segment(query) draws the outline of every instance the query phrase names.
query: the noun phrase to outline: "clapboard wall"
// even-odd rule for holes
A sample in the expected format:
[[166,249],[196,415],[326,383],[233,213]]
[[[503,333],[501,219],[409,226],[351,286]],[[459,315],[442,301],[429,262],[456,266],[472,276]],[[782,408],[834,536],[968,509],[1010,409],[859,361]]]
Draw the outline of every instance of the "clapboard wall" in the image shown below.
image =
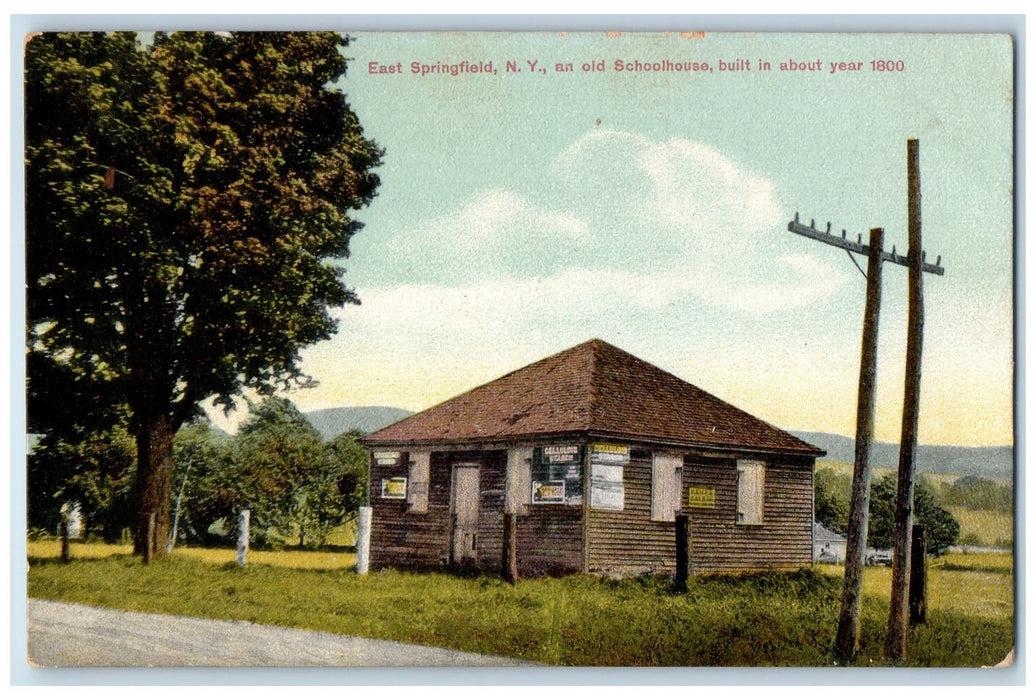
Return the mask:
[[[688,455],[684,458],[680,499],[683,512],[690,514],[692,573],[722,572],[810,566],[812,560],[813,458],[779,456],[766,457],[762,525],[745,525],[736,523],[737,459]],[[516,522],[516,552],[520,577],[583,572],[625,575],[647,572],[674,574],[676,561],[675,522],[651,520],[652,476],[652,452],[635,447],[623,472],[624,506],[621,512],[557,504],[527,504]],[[413,569],[442,568],[450,564],[453,518],[451,511],[451,480],[455,463],[479,464],[479,519],[475,566],[482,571],[498,572],[501,564],[507,457],[506,449],[482,451],[432,451],[430,462],[427,512],[413,513],[407,500],[381,499],[381,479],[407,475],[403,466],[385,467],[372,462],[370,495],[372,507],[371,566]],[[689,486],[714,489],[715,501],[713,508],[691,508],[687,499]]]
[[[736,461],[688,456],[684,460],[682,507],[690,516],[691,546],[690,560],[692,573],[794,568],[812,565],[813,460],[771,458],[765,460],[763,523],[758,525],[743,525],[736,522]],[[715,508],[688,508],[687,486],[701,486],[715,489]]]
[[395,466],[380,466],[372,457],[369,496],[372,509],[370,558],[370,567],[427,568],[437,566],[447,561],[449,556],[450,512],[450,495],[449,470],[444,468],[440,460],[438,464],[433,455],[429,476],[427,513],[411,513],[408,499],[396,500],[381,498],[381,480],[396,477],[409,477],[405,459]]
[[[812,522],[813,460],[775,457],[765,460],[763,523],[759,525],[744,525],[736,523],[736,459],[695,456],[685,456],[680,498],[682,512],[690,514],[692,573],[795,568],[812,564]],[[651,451],[633,449],[623,474],[624,506],[622,511],[590,509],[588,524],[588,568],[590,572],[624,575],[648,572],[672,574],[676,570],[675,522],[651,520]],[[715,489],[715,503],[713,508],[690,508],[687,488],[691,486]]]
[[588,530],[588,568],[591,573],[630,574],[645,572],[675,572],[675,527],[674,522],[651,521],[652,474],[651,455],[649,451],[633,449],[629,463],[623,469],[624,506],[622,511],[590,509]]

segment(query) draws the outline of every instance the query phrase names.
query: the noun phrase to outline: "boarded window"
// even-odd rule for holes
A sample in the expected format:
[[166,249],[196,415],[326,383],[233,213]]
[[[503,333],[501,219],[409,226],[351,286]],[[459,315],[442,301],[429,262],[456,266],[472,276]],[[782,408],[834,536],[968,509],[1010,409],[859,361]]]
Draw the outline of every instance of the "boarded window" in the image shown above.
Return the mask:
[[409,508],[410,512],[423,513],[427,512],[428,503],[430,465],[430,452],[412,452],[409,458]]
[[507,464],[505,478],[505,512],[521,515],[526,515],[531,497],[531,474],[533,454],[533,449],[520,447],[508,449]]
[[652,490],[651,519],[655,521],[671,522],[675,521],[675,514],[680,506],[681,479],[682,475],[683,457],[679,455],[660,453],[652,457]]
[[737,524],[756,525],[763,523],[764,482],[764,463],[756,461],[737,461]]

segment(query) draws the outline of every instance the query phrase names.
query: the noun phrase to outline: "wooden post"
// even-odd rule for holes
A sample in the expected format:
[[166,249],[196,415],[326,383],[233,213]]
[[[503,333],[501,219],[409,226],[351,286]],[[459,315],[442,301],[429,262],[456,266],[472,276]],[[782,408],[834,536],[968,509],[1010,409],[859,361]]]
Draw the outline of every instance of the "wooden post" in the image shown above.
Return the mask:
[[908,199],[908,325],[904,395],[896,498],[891,601],[884,651],[886,658],[894,662],[902,662],[906,657],[909,582],[910,578],[915,458],[920,394],[923,329],[923,303],[920,183],[918,141],[912,139],[907,141]]
[[70,559],[69,528],[67,514],[62,512],[59,528],[61,545],[60,560],[66,564]]
[[502,576],[508,583],[515,583],[518,579],[517,556],[517,517],[515,513],[503,513],[502,569]]
[[924,525],[914,525],[912,534],[911,563],[911,572],[909,590],[909,621],[911,626],[924,623],[926,618],[927,579],[926,562],[926,534]]
[[239,512],[238,531],[237,550],[236,561],[239,566],[244,567],[247,562],[247,555],[249,546],[250,532],[250,509],[244,509]]
[[356,568],[357,574],[364,575],[368,573],[371,529],[372,517],[372,508],[369,506],[360,506],[358,514],[357,536],[356,543]]
[[869,508],[870,465],[869,460],[873,433],[877,354],[877,343],[881,293],[883,234],[883,228],[870,229],[865,310],[861,346],[861,360],[859,380],[854,469],[850,507],[844,582],[839,621],[833,653],[841,660],[848,661],[854,657],[858,647],[862,581],[867,535],[867,519]]
[[145,549],[143,559],[144,564],[150,564],[154,553],[156,519],[156,515],[153,511],[149,513]]
[[676,548],[676,564],[675,591],[682,593],[687,591],[690,571],[689,515],[682,513],[677,513],[675,520]]

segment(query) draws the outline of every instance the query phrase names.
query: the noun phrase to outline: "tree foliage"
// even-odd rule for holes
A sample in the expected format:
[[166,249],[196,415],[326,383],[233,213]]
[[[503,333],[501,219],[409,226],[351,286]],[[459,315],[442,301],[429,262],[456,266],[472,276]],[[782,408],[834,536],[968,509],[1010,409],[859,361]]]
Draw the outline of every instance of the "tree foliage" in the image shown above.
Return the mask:
[[946,504],[976,510],[990,510],[1002,512],[1012,512],[1014,504],[1014,494],[1011,484],[1000,483],[978,476],[964,476],[956,480],[951,484],[944,484],[940,493],[941,500]]
[[[224,406],[246,385],[266,392],[299,379],[299,348],[329,337],[338,328],[328,309],[358,300],[341,278],[350,238],[361,228],[349,212],[369,203],[376,192],[381,151],[368,139],[335,83],[345,74],[344,37],[333,33],[180,33],[158,34],[145,44],[133,33],[41,34],[28,41],[25,55],[28,395],[30,429],[44,433],[89,430],[93,423],[110,426],[117,406],[128,405],[137,448],[135,550],[164,550],[172,491],[172,442],[177,429],[196,413],[198,401],[214,394]],[[156,541],[147,542],[148,520],[154,516]]]
[[[949,547],[956,543],[960,533],[960,525],[950,512],[940,506],[927,480],[919,477],[915,483],[913,505],[914,523],[924,525],[926,529],[926,551],[930,554],[941,554]],[[885,475],[871,486],[870,506],[868,522],[868,545],[875,548],[888,549],[893,546],[895,530],[895,504],[897,489],[897,476],[894,471]]]
[[321,437],[289,400],[281,398],[269,397],[252,407],[250,419],[239,430],[237,441],[238,478],[241,486],[242,505],[251,509],[252,529],[257,533],[274,531],[284,540],[294,532],[298,533],[300,545],[304,544],[308,529],[312,530],[320,520],[326,485]]
[[369,460],[367,449],[361,444],[362,432],[352,429],[337,436],[325,445],[325,458],[328,464],[328,470],[337,485],[337,490],[342,500],[342,506],[349,517],[355,515],[361,505],[365,504],[368,498]]
[[119,540],[124,529],[132,526],[132,486],[135,473],[135,443],[123,424],[117,424],[110,428],[77,437],[56,434],[45,436],[28,455],[27,486],[28,525],[33,528],[52,532],[59,520],[62,507],[67,503],[78,503],[84,524],[84,535],[98,535],[109,541]]
[[851,485],[851,479],[848,475],[837,473],[828,466],[815,472],[814,479],[814,516],[815,520],[834,532],[844,535],[848,529],[849,496]]
[[174,486],[173,501],[176,542],[185,541],[213,544],[219,543],[222,537],[210,532],[210,526],[220,521],[233,521],[239,506],[239,485],[237,477],[235,438],[214,428],[206,420],[197,420],[179,430],[173,442]]
[[182,428],[174,443],[175,485],[183,485],[179,536],[188,541],[215,543],[233,533],[209,532],[214,524],[235,522],[239,509],[250,508],[252,539],[259,544],[323,545],[330,533],[355,514],[365,495],[367,455],[356,432],[345,433],[327,443],[291,402],[284,398],[268,397],[251,406],[251,415],[235,437],[222,434],[203,422]]

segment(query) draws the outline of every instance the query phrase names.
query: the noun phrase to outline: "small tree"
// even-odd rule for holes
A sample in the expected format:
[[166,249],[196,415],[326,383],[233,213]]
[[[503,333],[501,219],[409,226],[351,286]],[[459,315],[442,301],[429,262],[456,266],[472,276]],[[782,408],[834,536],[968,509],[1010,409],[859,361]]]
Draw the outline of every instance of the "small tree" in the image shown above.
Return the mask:
[[337,489],[343,500],[343,506],[348,515],[355,515],[359,507],[366,503],[368,490],[368,462],[369,458],[367,450],[360,441],[363,436],[362,431],[352,430],[339,435],[325,445],[326,457],[330,464],[329,468],[336,482]]
[[814,478],[814,516],[817,521],[832,531],[842,534],[846,533],[848,526],[849,496],[850,480],[847,476],[836,474],[833,469],[826,467],[816,471]]
[[109,428],[78,435],[49,435],[39,442],[28,457],[27,484],[28,519],[30,527],[51,530],[59,522],[62,504],[74,502],[79,504],[84,523],[84,534],[101,535],[107,541],[119,541],[124,529],[133,526],[132,491],[135,468],[135,445],[124,424],[116,424]]
[[210,527],[220,521],[233,522],[236,515],[235,507],[239,501],[239,482],[234,454],[236,440],[225,433],[212,427],[207,420],[199,420],[179,430],[173,442],[173,531],[170,539],[198,542],[211,545],[222,538],[209,532]]
[[323,524],[327,522],[338,524],[344,514],[335,502],[332,482],[328,477],[323,445],[319,433],[288,399],[267,396],[257,405],[251,405],[251,416],[238,432],[236,456],[237,467],[236,472],[240,487],[240,506],[251,508],[253,532],[283,542],[294,534],[301,546],[325,536]]
[[[926,553],[935,555],[942,554],[949,547],[956,543],[960,533],[960,526],[951,513],[940,506],[933,494],[928,480],[921,477],[915,483],[913,504],[914,514],[914,523],[926,526]],[[868,546],[886,549],[893,547],[895,525],[894,518],[894,510],[897,488],[896,474],[892,471],[872,485],[868,526]]]

